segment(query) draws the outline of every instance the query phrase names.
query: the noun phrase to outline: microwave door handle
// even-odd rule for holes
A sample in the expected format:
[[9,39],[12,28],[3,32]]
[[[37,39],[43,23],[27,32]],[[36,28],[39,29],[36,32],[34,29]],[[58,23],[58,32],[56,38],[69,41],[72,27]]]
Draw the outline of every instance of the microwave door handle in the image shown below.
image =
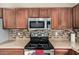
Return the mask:
[[45,20],[45,28],[47,28],[46,22],[47,23]]

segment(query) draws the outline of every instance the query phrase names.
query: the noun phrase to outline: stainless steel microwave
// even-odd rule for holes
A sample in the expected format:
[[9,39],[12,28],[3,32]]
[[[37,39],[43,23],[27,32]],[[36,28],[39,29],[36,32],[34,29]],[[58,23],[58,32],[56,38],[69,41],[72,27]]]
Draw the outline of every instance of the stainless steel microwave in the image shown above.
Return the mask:
[[29,18],[28,21],[28,29],[31,30],[42,30],[47,29],[51,29],[51,18]]

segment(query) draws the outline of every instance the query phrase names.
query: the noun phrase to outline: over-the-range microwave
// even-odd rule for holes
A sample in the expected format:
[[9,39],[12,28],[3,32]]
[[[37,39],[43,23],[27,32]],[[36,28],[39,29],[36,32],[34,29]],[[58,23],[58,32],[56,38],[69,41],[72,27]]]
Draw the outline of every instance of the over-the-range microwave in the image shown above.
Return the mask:
[[44,29],[48,30],[51,29],[51,18],[28,18],[28,29],[31,30],[46,30]]

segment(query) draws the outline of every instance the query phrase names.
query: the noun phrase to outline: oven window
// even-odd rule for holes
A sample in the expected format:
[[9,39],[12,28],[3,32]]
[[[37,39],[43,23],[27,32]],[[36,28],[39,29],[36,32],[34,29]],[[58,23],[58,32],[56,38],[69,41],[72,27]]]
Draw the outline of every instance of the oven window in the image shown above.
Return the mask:
[[30,28],[44,28],[44,21],[30,21]]

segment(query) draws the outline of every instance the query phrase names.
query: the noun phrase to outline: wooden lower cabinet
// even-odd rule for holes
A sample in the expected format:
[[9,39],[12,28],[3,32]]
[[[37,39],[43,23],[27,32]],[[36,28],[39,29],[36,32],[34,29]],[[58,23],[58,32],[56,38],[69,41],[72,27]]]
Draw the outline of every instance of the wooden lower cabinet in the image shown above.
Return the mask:
[[0,55],[24,55],[24,49],[16,48],[1,48],[0,51]]
[[68,55],[68,53],[69,49],[68,49],[59,48],[55,49],[55,55]]
[[79,53],[73,50],[73,49],[61,48],[56,48],[55,51],[55,55],[79,55]]
[[79,55],[79,53],[71,49],[69,51],[69,55]]

